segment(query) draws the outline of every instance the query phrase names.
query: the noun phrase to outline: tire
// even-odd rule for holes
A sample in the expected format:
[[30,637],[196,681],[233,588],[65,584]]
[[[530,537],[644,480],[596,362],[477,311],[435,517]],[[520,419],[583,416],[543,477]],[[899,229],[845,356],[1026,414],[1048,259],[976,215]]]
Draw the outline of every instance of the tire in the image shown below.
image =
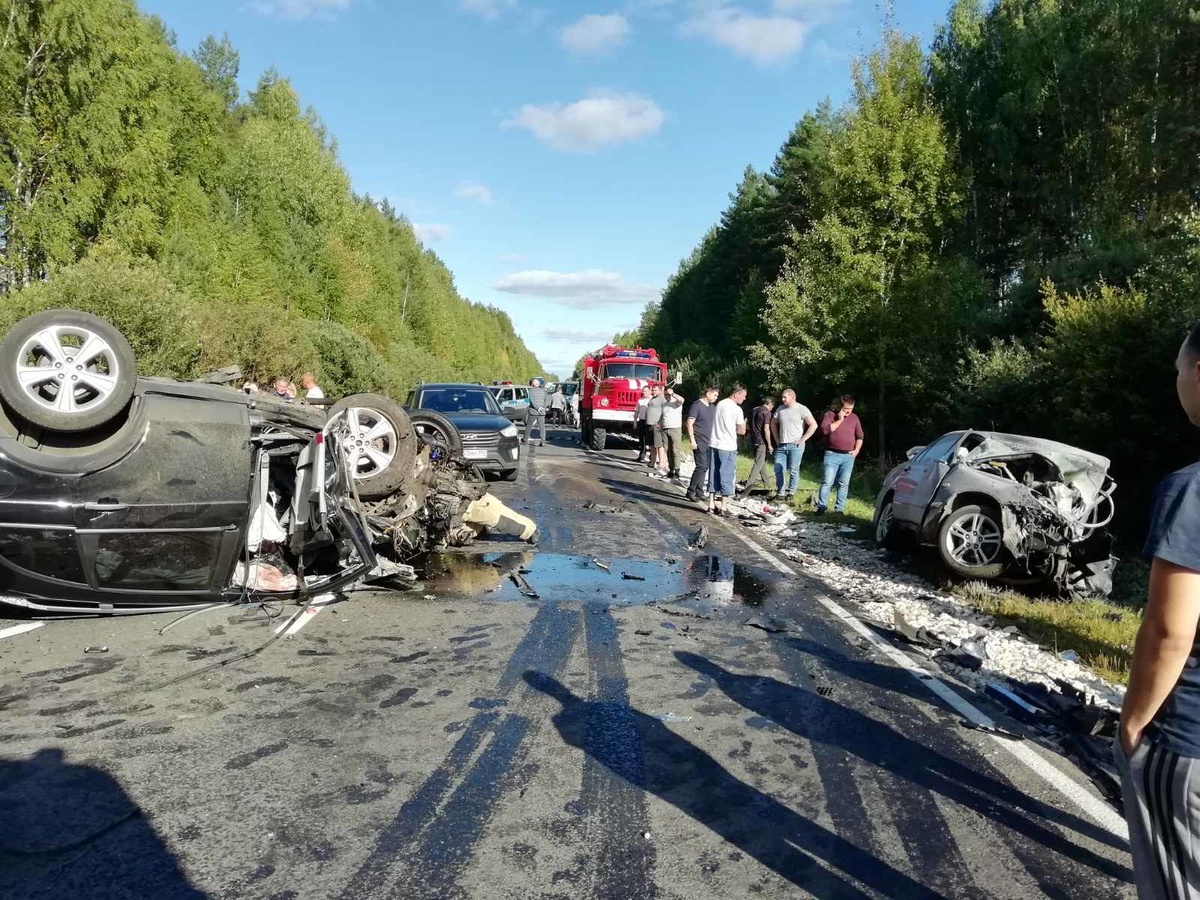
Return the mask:
[[329,421],[345,412],[339,438],[360,497],[365,500],[379,500],[396,493],[412,475],[418,444],[410,418],[401,406],[391,399],[379,394],[364,393],[346,396],[329,407]]
[[[0,396],[14,413],[29,424],[57,433],[81,433],[107,424],[123,414],[132,399],[137,379],[135,353],[126,338],[116,327],[102,318],[74,310],[54,309],[32,315],[17,322],[0,343]],[[66,393],[58,385],[73,382],[74,386]],[[83,349],[88,358],[76,355]]]
[[874,518],[875,540],[878,546],[888,549],[898,549],[901,543],[899,526],[895,522],[893,497],[889,495],[876,510]]
[[501,480],[508,482],[513,482],[517,481],[519,470],[516,468],[505,470],[501,473]]
[[461,437],[455,426],[445,416],[430,410],[414,410],[409,416],[419,439],[423,439],[433,444],[436,452],[440,451],[459,461],[463,458],[463,449]]
[[[965,505],[954,510],[943,521],[938,532],[938,550],[944,564],[955,574],[967,579],[990,579],[998,577],[1005,569],[1002,525],[999,513],[993,508],[976,505]],[[975,543],[969,542],[972,534],[978,539]]]
[[607,434],[603,428],[598,428],[593,425],[588,434],[588,445],[592,451],[600,452],[604,450],[606,446]]

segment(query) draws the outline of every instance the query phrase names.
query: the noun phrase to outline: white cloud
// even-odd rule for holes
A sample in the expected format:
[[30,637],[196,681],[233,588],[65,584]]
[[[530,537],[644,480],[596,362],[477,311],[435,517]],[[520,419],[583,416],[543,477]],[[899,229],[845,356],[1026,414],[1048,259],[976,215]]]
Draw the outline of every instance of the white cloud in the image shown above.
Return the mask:
[[350,9],[352,0],[253,0],[247,5],[250,10],[260,15],[272,18],[293,21],[308,19],[328,20]]
[[527,129],[543,142],[558,150],[586,152],[636,140],[658,132],[666,116],[654,101],[638,94],[595,91],[585,98],[570,104],[525,105],[513,116],[502,123],[502,127]]
[[427,243],[443,241],[451,237],[453,233],[452,227],[446,224],[429,223],[425,224],[414,223],[412,226],[416,235],[422,242]]
[[605,15],[590,14],[563,28],[560,34],[561,43],[571,52],[582,55],[601,55],[625,43],[630,32],[629,20],[619,12]]
[[589,344],[608,341],[614,333],[612,330],[562,329],[547,329],[542,332],[542,336],[549,341],[559,343],[585,343]]
[[486,19],[496,19],[506,11],[517,7],[517,0],[460,0],[460,5],[463,10],[479,15]]
[[580,309],[592,309],[614,305],[635,304],[642,305],[659,297],[660,289],[647,285],[627,282],[619,273],[597,269],[588,269],[572,273],[564,273],[542,270],[524,270],[505,276],[493,285],[494,290],[512,294],[548,298],[562,305]]
[[484,205],[491,205],[495,203],[495,198],[492,192],[486,185],[475,182],[460,182],[455,189],[455,196],[461,199],[472,200]]
[[795,55],[802,49],[811,27],[810,23],[788,14],[802,11],[810,5],[796,0],[776,0],[775,12],[763,15],[735,6],[721,6],[693,16],[683,26],[684,35],[702,37],[728,48],[737,55],[764,66],[778,64]]

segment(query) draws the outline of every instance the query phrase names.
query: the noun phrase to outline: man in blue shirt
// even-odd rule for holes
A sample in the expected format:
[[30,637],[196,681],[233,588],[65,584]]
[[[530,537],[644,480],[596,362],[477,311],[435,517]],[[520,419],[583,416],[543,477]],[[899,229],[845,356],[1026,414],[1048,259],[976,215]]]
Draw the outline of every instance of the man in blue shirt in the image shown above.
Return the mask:
[[[1152,559],[1148,600],[1135,645],[1119,733],[1114,750],[1123,780],[1123,796],[1139,898],[1180,898],[1200,895],[1200,646],[1196,630],[1200,617],[1200,462],[1168,476],[1158,488],[1145,555]],[[1178,397],[1191,423],[1200,427],[1200,329],[1198,325],[1183,343],[1176,360]]]

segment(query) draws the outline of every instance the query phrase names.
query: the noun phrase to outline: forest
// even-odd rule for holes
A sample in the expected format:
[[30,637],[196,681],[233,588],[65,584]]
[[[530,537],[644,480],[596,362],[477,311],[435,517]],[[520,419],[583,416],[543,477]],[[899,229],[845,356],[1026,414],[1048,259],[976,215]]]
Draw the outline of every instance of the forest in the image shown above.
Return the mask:
[[1188,0],[956,0],[930,48],[893,30],[852,67],[852,96],[839,108],[827,101],[801,116],[766,172],[747,167],[725,210],[625,340],[652,346],[685,372],[692,394],[702,381],[743,382],[760,395],[792,386],[817,411],[842,391],[855,394],[867,431],[867,448],[881,468],[951,427],[973,427],[1030,434],[1071,442],[1112,458],[1124,536],[1137,540],[1156,480],[1196,458],[1197,439],[1175,399],[1173,364],[1181,339],[1200,309],[1200,5]]
[[29,311],[64,305],[104,315],[123,329],[138,353],[142,373],[188,378],[233,363],[260,381],[312,369],[329,393],[376,390],[400,396],[418,379],[528,377],[541,371],[504,312],[462,298],[446,265],[417,239],[411,224],[387,203],[354,193],[331,134],[280,73],[267,70],[247,96],[238,88],[239,55],[227,38],[208,38],[191,53],[181,52],[163,22],[139,12],[133,0],[8,0],[0,29],[0,333]]

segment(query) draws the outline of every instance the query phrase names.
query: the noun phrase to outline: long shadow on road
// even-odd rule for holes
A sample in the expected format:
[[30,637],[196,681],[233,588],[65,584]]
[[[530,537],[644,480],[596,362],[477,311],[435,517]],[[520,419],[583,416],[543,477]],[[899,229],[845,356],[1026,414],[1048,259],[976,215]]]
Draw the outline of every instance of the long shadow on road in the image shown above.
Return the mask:
[[27,760],[0,760],[0,896],[44,900],[74,900],[85,897],[152,897],[158,900],[203,900],[205,894],[190,885],[176,858],[114,777],[92,766],[66,763],[61,749],[43,749]]
[[[687,651],[674,654],[682,664],[711,679],[731,699],[806,740],[831,745],[918,786],[937,793],[1056,853],[1114,878],[1132,880],[1130,869],[1077,845],[1032,817],[1070,829],[1116,848],[1124,848],[1117,838],[1089,821],[1050,806],[981,771],[976,770],[902,734],[894,728],[810,691],[767,677],[732,673],[710,660]],[[864,677],[861,669],[875,664],[866,663],[854,674],[869,683],[882,683],[886,673]]]
[[[731,775],[708,754],[670,730],[661,721],[626,706],[615,712],[611,703],[581,699],[550,675],[529,671],[523,676],[529,685],[558,701],[562,708],[552,719],[564,742],[585,752],[612,773],[667,802],[819,900],[857,900],[871,896],[854,881],[889,898],[932,900],[943,897],[881,860]],[[632,717],[642,745],[641,765],[633,765],[627,748],[618,742],[589,741],[589,730],[616,714]]]

